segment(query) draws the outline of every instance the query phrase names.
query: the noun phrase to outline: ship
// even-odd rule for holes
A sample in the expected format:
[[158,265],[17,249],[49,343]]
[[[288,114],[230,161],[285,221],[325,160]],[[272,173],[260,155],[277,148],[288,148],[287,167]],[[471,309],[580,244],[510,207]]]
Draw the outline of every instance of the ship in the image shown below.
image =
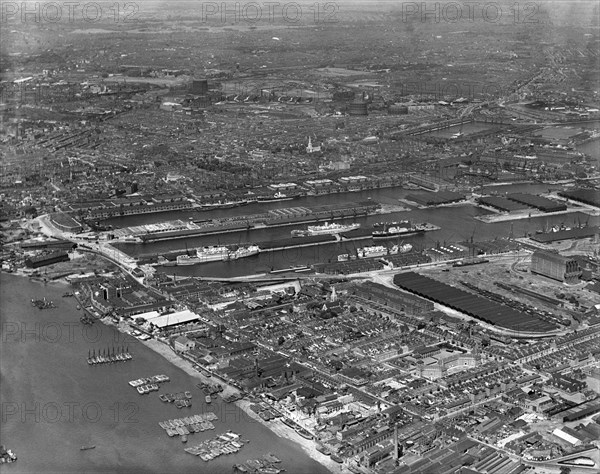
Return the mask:
[[343,232],[348,232],[360,228],[361,224],[357,223],[348,224],[326,223],[319,226],[308,226],[308,230],[292,230],[291,233],[292,237],[300,237],[320,235],[332,235],[339,234]]
[[196,249],[196,254],[201,263],[207,262],[218,261],[222,261],[229,260],[231,251],[225,246],[210,246],[208,247],[201,247]]
[[393,255],[399,253],[399,247],[395,245],[390,250],[385,246],[368,246],[361,248],[357,249],[357,254],[358,258],[366,258],[379,257],[387,255]]
[[412,250],[413,246],[409,243],[405,243],[407,244],[400,245],[398,251],[399,249],[399,253],[406,253]]
[[157,257],[157,263],[162,266],[168,267],[169,266],[177,266],[177,262],[168,260],[168,259],[161,255]]
[[280,192],[276,192],[273,196],[269,196],[267,195],[263,196],[259,196],[255,199],[259,202],[271,202],[288,200],[292,200],[300,196],[299,195],[299,194],[292,195],[290,196]]
[[201,259],[197,257],[192,257],[188,255],[179,255],[176,260],[176,264],[179,266],[190,265],[194,265],[199,263],[203,263]]
[[260,248],[255,245],[250,245],[248,246],[240,247],[229,255],[229,259],[234,260],[247,257],[258,254],[260,252]]
[[227,201],[207,202],[200,204],[200,208],[215,209],[215,208],[224,209],[233,208],[249,204],[249,200],[241,199],[243,200],[231,201]]
[[400,236],[413,234],[421,232],[425,230],[417,225],[411,225],[410,221],[401,221],[399,222],[383,223],[375,224],[373,227],[377,229],[372,232],[372,239],[391,239]]
[[298,425],[295,428],[296,433],[297,433],[301,436],[306,439],[311,440],[313,439],[313,435],[305,429]]

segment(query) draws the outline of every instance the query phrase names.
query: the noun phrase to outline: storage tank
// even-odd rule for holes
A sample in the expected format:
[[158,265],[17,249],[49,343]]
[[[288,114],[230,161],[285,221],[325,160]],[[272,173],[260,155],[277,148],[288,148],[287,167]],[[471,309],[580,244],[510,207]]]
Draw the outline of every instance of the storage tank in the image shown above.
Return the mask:
[[358,99],[348,104],[347,110],[349,115],[356,116],[364,116],[368,115],[368,107],[367,102],[361,99]]
[[208,91],[208,81],[205,79],[196,79],[192,81],[192,86],[191,90],[192,94],[202,95],[207,93]]

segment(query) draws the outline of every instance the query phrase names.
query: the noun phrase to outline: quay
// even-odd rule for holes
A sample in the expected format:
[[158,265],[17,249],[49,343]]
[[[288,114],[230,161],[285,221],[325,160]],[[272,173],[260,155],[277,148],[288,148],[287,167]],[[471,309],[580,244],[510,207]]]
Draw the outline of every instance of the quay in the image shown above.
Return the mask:
[[267,252],[271,252],[295,248],[301,248],[335,243],[341,241],[339,235],[323,235],[321,236],[305,237],[273,240],[262,242],[256,244],[260,249],[260,253]]
[[[341,242],[365,240],[373,240],[373,229],[357,229],[345,233],[310,236],[306,237],[298,237],[257,242],[255,245],[259,247],[260,253],[280,251],[298,248],[303,248],[321,245],[326,245]],[[380,240],[401,240],[405,237],[413,236],[419,234],[432,231],[440,230],[441,227],[428,223],[423,223],[419,229],[412,231],[395,235],[391,235]],[[139,260],[152,265],[160,266],[157,262],[158,254],[140,255]],[[186,254],[188,251],[176,250],[175,251],[165,252],[162,256],[173,262],[177,256]],[[172,264],[166,266],[172,266]]]
[[216,219],[209,223],[193,228],[188,226],[184,229],[165,231],[158,231],[142,233],[136,236],[142,243],[193,237],[203,235],[213,235],[259,229],[298,225],[353,218],[375,214],[382,206],[378,203],[369,201],[358,203],[349,203],[345,205],[325,206],[312,209],[304,207],[277,209],[262,214]]

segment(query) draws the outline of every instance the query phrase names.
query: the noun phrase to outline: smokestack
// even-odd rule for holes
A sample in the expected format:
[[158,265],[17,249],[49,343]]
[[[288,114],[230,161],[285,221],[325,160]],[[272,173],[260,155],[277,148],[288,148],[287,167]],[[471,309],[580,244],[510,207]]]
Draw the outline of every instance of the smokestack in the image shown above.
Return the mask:
[[398,442],[398,429],[397,422],[394,426],[394,446],[393,450],[394,456],[394,460],[397,461],[399,457]]

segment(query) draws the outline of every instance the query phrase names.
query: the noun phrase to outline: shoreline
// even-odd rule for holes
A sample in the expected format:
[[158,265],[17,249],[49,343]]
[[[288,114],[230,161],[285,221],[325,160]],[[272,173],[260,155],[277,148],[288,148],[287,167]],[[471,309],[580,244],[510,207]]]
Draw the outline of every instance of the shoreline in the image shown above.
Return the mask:
[[342,464],[337,463],[327,456],[319,452],[316,448],[314,441],[303,438],[294,430],[283,423],[279,418],[268,422],[264,421],[259,415],[255,413],[249,408],[252,402],[244,399],[235,402],[236,405],[252,418],[260,423],[278,436],[294,442],[299,445],[307,455],[327,468],[330,472],[335,473],[341,472],[346,473],[351,472]]
[[[279,420],[274,420],[267,422],[261,418],[249,408],[252,403],[248,400],[242,399],[233,403],[247,415],[267,428],[278,436],[289,440],[299,445],[307,455],[328,469],[331,473],[336,473],[340,472],[344,473],[349,472],[343,465],[337,463],[317,450],[314,441],[305,439],[298,434]],[[215,383],[214,378],[210,378],[199,372],[194,368],[192,363],[176,354],[167,344],[156,339],[151,339],[144,341],[139,341],[191,376],[205,383]],[[219,382],[224,386],[224,390],[221,395],[227,396],[235,393],[239,395],[239,390],[234,388],[219,378]]]
[[[252,402],[244,398],[233,403],[248,416],[262,425],[279,437],[292,441],[296,444],[312,459],[320,464],[332,473],[346,473],[350,472],[343,464],[339,464],[316,450],[315,442],[304,438],[297,434],[296,431],[284,424],[279,420],[266,421],[261,418],[249,408]],[[135,338],[141,343],[164,358],[173,365],[182,370],[187,374],[201,382],[209,384],[220,383],[224,388],[221,397],[240,393],[240,391],[218,377],[208,377],[194,368],[192,363],[175,353],[168,344],[156,339],[142,340]],[[127,334],[120,325],[102,318],[97,320],[97,323],[112,327],[122,333]],[[69,286],[68,282],[62,279],[45,282],[53,286],[60,287]],[[12,273],[1,271],[7,276],[27,278],[26,274]],[[44,285],[44,281],[28,278],[33,283]]]

